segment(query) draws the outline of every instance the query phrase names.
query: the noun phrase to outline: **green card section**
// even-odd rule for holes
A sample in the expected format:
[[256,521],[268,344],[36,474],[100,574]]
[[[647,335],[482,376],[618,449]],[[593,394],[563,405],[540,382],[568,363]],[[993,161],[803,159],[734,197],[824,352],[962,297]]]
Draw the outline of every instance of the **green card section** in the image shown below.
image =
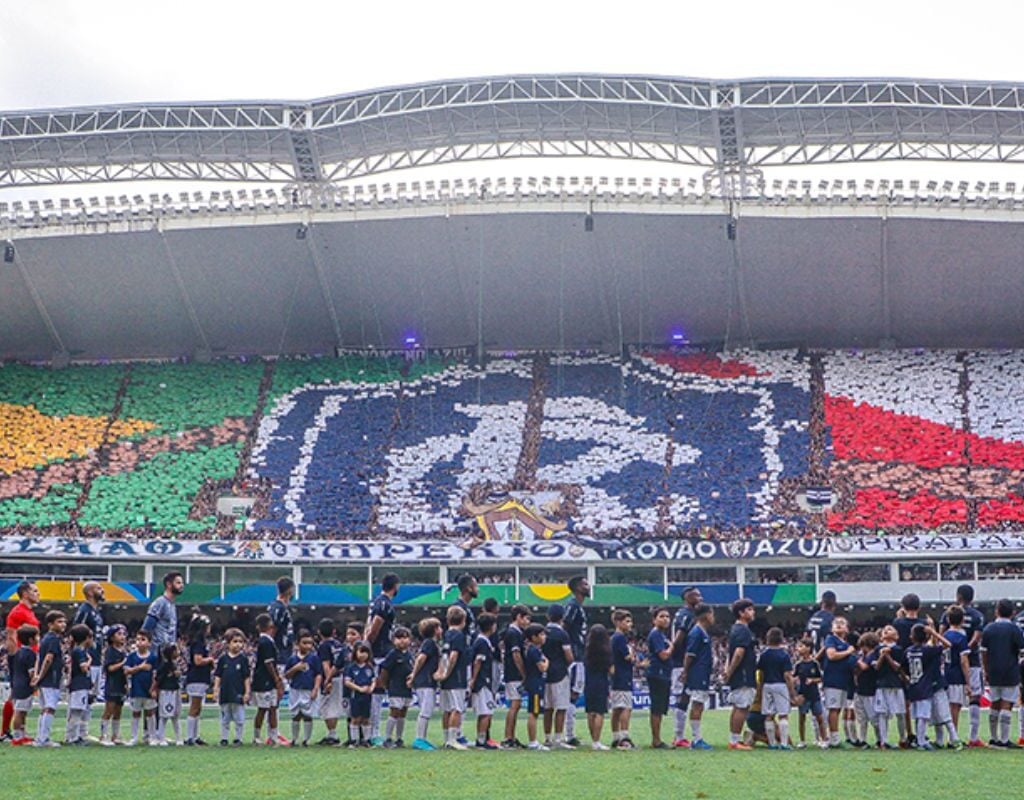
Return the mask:
[[47,494],[38,499],[30,498],[11,498],[0,501],[0,528],[19,526],[42,527],[68,523],[81,493],[81,486],[74,484],[58,484],[51,487]]
[[188,519],[193,501],[206,479],[219,480],[231,478],[236,472],[240,446],[232,444],[210,448],[201,448],[193,452],[161,453],[142,463],[133,472],[98,477],[93,481],[91,494],[79,517],[81,526],[105,529],[137,529],[148,528],[176,532],[199,532],[212,529],[216,521],[212,515],[199,520]]
[[255,412],[259,386],[264,370],[263,362],[256,361],[246,363],[230,361],[213,363],[165,364],[140,364],[134,366],[122,407],[121,418],[152,421],[157,426],[150,434],[176,432],[189,428],[215,426],[230,417],[251,417]]
[[76,366],[59,370],[15,364],[0,365],[0,403],[33,406],[43,414],[62,417],[72,415],[103,417],[111,413],[119,386],[124,374],[125,366]]

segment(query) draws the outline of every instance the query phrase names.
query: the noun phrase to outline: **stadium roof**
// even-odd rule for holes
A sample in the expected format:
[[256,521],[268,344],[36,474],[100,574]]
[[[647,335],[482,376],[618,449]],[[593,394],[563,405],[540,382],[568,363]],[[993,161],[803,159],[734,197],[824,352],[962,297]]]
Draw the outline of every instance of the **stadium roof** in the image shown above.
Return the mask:
[[893,160],[1024,162],[1024,84],[888,79],[780,79],[725,81],[606,75],[547,75],[455,80],[364,92],[311,101],[131,105],[0,113],[0,187],[152,179],[263,181],[311,183],[341,180],[431,164],[524,156],[579,156],[642,159],[700,166],[716,173],[728,194],[745,194],[758,168],[781,165]]

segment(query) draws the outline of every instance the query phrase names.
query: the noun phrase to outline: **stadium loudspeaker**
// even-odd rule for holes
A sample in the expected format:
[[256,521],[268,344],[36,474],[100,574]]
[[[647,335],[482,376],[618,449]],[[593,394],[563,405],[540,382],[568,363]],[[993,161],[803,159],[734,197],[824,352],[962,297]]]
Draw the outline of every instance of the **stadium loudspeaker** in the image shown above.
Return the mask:
[[56,351],[52,354],[51,361],[51,367],[54,369],[64,369],[70,365],[70,354],[66,351],[60,350],[62,351]]
[[15,260],[15,246],[9,241],[4,244],[4,253],[3,257],[4,263],[12,264]]

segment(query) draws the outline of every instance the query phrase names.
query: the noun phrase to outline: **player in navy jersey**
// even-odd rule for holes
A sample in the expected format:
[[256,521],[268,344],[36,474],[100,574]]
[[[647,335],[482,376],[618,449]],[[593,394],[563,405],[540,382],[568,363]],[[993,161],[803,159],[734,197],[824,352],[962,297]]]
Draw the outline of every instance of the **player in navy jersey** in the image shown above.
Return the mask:
[[762,650],[757,663],[757,668],[761,674],[761,712],[765,719],[765,729],[770,749],[789,750],[789,711],[796,694],[791,657],[783,645],[784,639],[783,631],[779,628],[774,627],[768,630],[766,637],[766,648]]
[[878,714],[876,710],[877,674],[874,664],[877,649],[880,643],[879,635],[870,631],[861,635],[856,648],[860,651],[855,663],[855,701],[854,705],[856,728],[855,746],[865,749],[870,746],[867,741],[869,723],[875,733],[876,744],[880,745],[882,740],[878,723]]
[[970,672],[970,639],[963,625],[965,617],[964,610],[960,605],[950,606],[943,615],[944,626],[943,635],[951,644],[945,653],[944,676],[947,687],[951,715],[954,727],[958,727],[961,708],[971,700],[969,680]]
[[252,683],[253,700],[257,709],[254,721],[254,735],[253,744],[263,744],[262,729],[264,719],[268,720],[269,736],[266,743],[274,747],[287,742],[279,735],[278,724],[278,707],[285,691],[277,665],[280,660],[275,642],[275,626],[269,614],[265,613],[257,616],[255,620],[258,637]]
[[837,605],[837,599],[835,593],[831,591],[827,591],[822,594],[819,608],[810,617],[806,626],[806,632],[811,640],[816,660],[823,664],[824,654],[824,640],[832,632],[832,625]]
[[131,738],[125,746],[133,746],[139,743],[139,727],[142,722],[144,744],[154,740],[156,715],[156,702],[151,696],[152,683],[159,661],[159,655],[151,649],[153,635],[141,628],[135,635],[135,651],[128,654],[124,664],[123,671],[129,681],[129,692],[132,708]]
[[[980,740],[981,700],[984,690],[980,656],[980,644],[982,631],[985,625],[984,617],[980,611],[972,606],[975,594],[973,587],[967,583],[958,587],[956,591],[956,601],[963,612],[963,632],[969,642],[968,661],[968,670],[965,674],[966,691],[965,696],[969,703],[970,733],[968,739],[968,747],[984,747],[985,743]],[[948,611],[940,620],[940,632],[944,634],[949,626]]]
[[888,719],[896,717],[900,747],[909,747],[907,732],[907,705],[904,690],[904,683],[902,670],[903,650],[898,644],[899,634],[894,626],[886,625],[881,631],[880,642],[873,655],[872,664],[877,673],[876,679],[875,712],[879,727],[880,749],[894,749],[888,742]]
[[570,708],[574,708],[571,698],[569,667],[574,661],[573,650],[570,640],[562,624],[565,610],[560,604],[554,604],[548,609],[545,642],[543,649],[544,655],[549,665],[545,677],[544,719],[545,745],[555,749],[573,749],[566,741],[565,732],[565,719]]
[[277,652],[278,662],[282,667],[294,650],[295,642],[295,631],[290,607],[290,603],[295,591],[295,582],[289,577],[281,577],[276,582],[277,596],[267,607],[266,611],[274,625],[274,632],[273,637]]
[[545,751],[549,749],[546,745],[542,745],[537,739],[538,727],[538,719],[543,712],[544,674],[549,666],[543,652],[546,635],[544,627],[538,624],[529,624],[523,632],[524,649],[523,658],[524,669],[523,676],[523,694],[527,707],[527,726],[528,738],[527,749]]
[[756,692],[756,663],[755,640],[749,626],[755,616],[755,607],[753,602],[747,598],[742,598],[733,602],[731,609],[735,621],[729,632],[728,643],[728,659],[723,682],[730,687],[730,700],[732,707],[730,718],[730,749],[749,751],[750,747],[741,741],[743,727]]
[[951,722],[942,674],[942,666],[945,659],[944,652],[950,643],[929,625],[917,622],[911,632],[911,646],[906,649],[903,656],[903,669],[907,682],[906,694],[912,708],[912,717],[916,722],[916,748],[923,750],[935,749],[927,739],[927,728],[932,721],[944,727],[950,735],[952,745],[958,749],[962,748]]
[[413,749],[428,751],[436,749],[428,740],[429,723],[435,705],[437,684],[433,676],[440,666],[442,626],[438,618],[430,617],[420,621],[418,629],[421,645],[414,661],[411,673],[406,681],[417,697],[418,713],[415,738],[412,745]]
[[587,642],[584,651],[584,703],[593,751],[604,751],[610,749],[601,742],[604,719],[609,710],[610,678],[613,667],[611,641],[607,629],[602,624],[597,624],[588,630]]
[[612,659],[612,672],[610,702],[611,708],[612,748],[631,749],[635,746],[629,736],[629,728],[633,703],[633,674],[637,659],[630,644],[633,622],[631,614],[627,610],[619,609],[612,613],[612,620],[615,630],[611,637]]
[[591,586],[585,576],[574,576],[566,583],[571,595],[565,606],[565,613],[562,625],[569,638],[574,660],[569,666],[569,678],[571,706],[566,710],[565,735],[567,743],[575,747],[581,743],[575,733],[576,715],[576,704],[585,687],[585,673],[582,661],[587,637],[588,621],[584,604],[591,595]]
[[330,677],[324,689],[325,702],[321,710],[328,728],[327,745],[341,745],[336,732],[339,719],[345,718],[346,745],[353,743],[347,738],[350,725],[350,706],[351,694],[344,684],[343,676],[345,668],[352,662],[355,646],[363,640],[364,626],[361,621],[350,621],[346,624],[344,640],[334,657],[330,671]]
[[113,625],[107,631],[107,646],[104,652],[102,665],[103,673],[104,709],[101,719],[101,730],[100,743],[105,746],[113,746],[122,743],[120,739],[120,725],[123,706],[127,696],[127,678],[124,672],[126,657],[127,629],[122,625]]
[[33,625],[23,624],[18,627],[15,634],[18,648],[14,654],[8,656],[12,699],[14,706],[12,745],[19,746],[31,744],[33,740],[27,736],[26,729],[27,715],[31,709],[34,691],[32,681],[36,665],[37,657],[34,648],[39,643],[39,628]]
[[187,631],[188,642],[187,665],[185,676],[185,688],[189,703],[186,724],[186,735],[185,744],[191,746],[205,746],[206,742],[199,736],[200,721],[204,699],[212,681],[212,670],[216,660],[210,656],[207,641],[210,634],[211,622],[207,616],[197,613],[190,620]]
[[337,638],[337,628],[333,619],[325,618],[318,623],[319,642],[317,646],[317,654],[321,661],[322,671],[320,715],[324,720],[327,732],[317,745],[335,745],[340,743],[336,731],[338,720],[341,715],[341,682],[335,686],[331,681],[335,662],[344,644]]
[[473,643],[478,633],[476,619],[471,604],[479,596],[479,589],[477,581],[473,575],[465,574],[456,579],[459,595],[453,605],[460,607],[466,615],[465,636],[470,647]]
[[34,746],[60,746],[50,740],[55,712],[60,699],[60,690],[64,664],[64,654],[61,644],[66,626],[66,617],[61,611],[49,611],[44,619],[47,630],[39,645],[38,662],[32,685],[39,688],[41,710]]
[[353,660],[346,668],[343,675],[344,684],[351,692],[350,747],[371,747],[369,716],[371,709],[371,699],[375,683],[375,670],[370,647],[363,643],[358,643],[354,649]]
[[81,739],[88,741],[98,741],[88,736],[88,728],[91,716],[92,705],[97,699],[102,697],[102,646],[105,639],[106,628],[100,607],[105,599],[104,588],[100,582],[90,581],[83,584],[82,591],[84,601],[76,610],[72,625],[85,624],[92,633],[93,645],[90,653],[91,667],[90,665],[92,683],[88,707],[85,713],[85,726],[86,730]]
[[920,618],[920,610],[921,602],[919,596],[914,593],[908,593],[901,598],[901,606],[897,615],[892,624],[899,634],[898,645],[905,650],[911,643],[911,630],[915,624],[926,622],[930,620]]
[[[496,621],[494,628],[489,638],[494,656],[492,663],[492,674],[491,685],[496,704],[502,685],[502,669],[501,636],[497,621],[499,617],[500,605],[497,599],[493,597],[486,597],[483,602],[483,612],[493,615]],[[490,728],[487,732],[488,741],[493,740]],[[489,721],[493,723],[493,718]]]
[[840,747],[839,721],[845,707],[848,693],[853,691],[853,666],[856,652],[846,639],[849,632],[848,623],[844,617],[834,617],[832,625],[832,631],[825,639],[823,643],[824,654],[823,673],[824,705],[828,716],[829,738],[829,746],[833,748]]
[[[391,634],[396,618],[393,602],[400,588],[400,580],[396,574],[388,573],[381,579],[381,593],[371,602],[366,630],[366,640],[370,645],[374,663],[379,664],[391,647]],[[370,741],[373,746],[383,745],[380,729],[382,710],[386,697],[382,690],[373,692],[369,720],[371,734]]]
[[710,684],[713,665],[713,654],[709,630],[714,623],[713,609],[708,605],[701,603],[693,608],[694,622],[690,627],[686,637],[685,655],[682,669],[678,680],[682,685],[689,702],[689,715],[692,738],[690,748],[696,750],[709,750],[713,748],[703,738],[701,728],[703,711],[710,701]]
[[1019,662],[1021,652],[1024,648],[1024,635],[1019,627],[1012,621],[1013,605],[1009,600],[1001,599],[996,603],[996,619],[984,627],[981,642],[981,653],[984,676],[990,688],[992,704],[989,714],[989,721],[991,738],[989,745],[997,747],[1018,747],[1010,739],[1010,728],[1012,720],[1012,709],[1019,697]]
[[501,744],[504,749],[519,748],[523,746],[516,737],[516,725],[518,712],[523,698],[521,690],[525,667],[524,659],[525,647],[523,632],[530,623],[530,611],[525,605],[517,604],[511,608],[512,621],[502,635],[502,654],[505,691],[509,706],[505,722],[505,737]]
[[673,644],[671,685],[673,694],[672,701],[675,721],[673,743],[674,747],[688,747],[691,743],[685,739],[686,714],[689,696],[684,690],[681,678],[687,643],[687,637],[695,622],[695,607],[702,603],[702,595],[698,587],[686,586],[680,594],[684,604],[676,613],[673,619],[671,634]]
[[65,739],[66,744],[79,745],[86,745],[87,725],[87,716],[93,684],[91,673],[93,642],[91,629],[85,623],[71,626],[70,633],[73,644],[69,661],[68,706]]
[[297,638],[296,652],[289,657],[284,666],[284,678],[289,682],[289,708],[292,732],[291,746],[307,746],[312,735],[313,717],[318,705],[323,676],[323,668],[319,657],[315,650],[315,642],[312,633],[304,630],[300,632]]
[[387,692],[389,704],[389,714],[386,724],[384,748],[399,748],[405,746],[403,740],[405,720],[412,703],[412,690],[409,679],[412,673],[413,660],[409,648],[411,644],[411,631],[403,626],[397,626],[393,634],[393,646],[379,666],[378,685]]
[[819,746],[828,747],[828,729],[821,700],[821,690],[822,672],[819,662],[813,657],[816,653],[813,640],[807,635],[797,643],[797,662],[794,666],[794,676],[797,682],[797,691],[800,700],[799,711],[799,733],[800,739],[796,746],[799,750],[806,747],[806,716],[810,714],[815,741]]
[[245,639],[241,631],[235,628],[226,630],[224,637],[227,644],[227,652],[221,655],[217,661],[214,673],[213,695],[220,707],[221,746],[228,746],[231,726],[233,723],[235,733],[233,743],[237,746],[242,745],[245,716],[245,705],[250,701],[252,674],[249,662],[243,651]]
[[498,744],[489,738],[490,723],[496,705],[493,683],[493,666],[495,659],[495,652],[490,638],[497,625],[497,617],[486,612],[481,614],[477,621],[478,635],[471,648],[469,656],[471,665],[470,682],[471,704],[476,717],[476,746],[481,749],[490,750],[498,749]]
[[443,636],[441,663],[434,676],[441,690],[440,700],[443,719],[444,749],[467,750],[467,742],[462,740],[461,726],[466,703],[468,648],[464,631],[466,616],[462,608],[452,605],[448,610],[446,616],[448,627]]

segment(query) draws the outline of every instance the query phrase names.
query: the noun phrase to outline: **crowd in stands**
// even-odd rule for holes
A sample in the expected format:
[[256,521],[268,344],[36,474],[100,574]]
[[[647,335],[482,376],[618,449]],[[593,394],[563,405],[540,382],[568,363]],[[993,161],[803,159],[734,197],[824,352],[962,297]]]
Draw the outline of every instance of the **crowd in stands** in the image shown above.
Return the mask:
[[[543,514],[568,526],[569,535],[599,540],[677,537],[728,539],[814,535],[953,533],[1017,530],[1024,519],[1024,354],[1016,352],[878,351],[708,353],[674,350],[637,353],[625,360],[593,355],[492,357],[482,368],[448,358],[359,357],[74,366],[61,370],[12,364],[0,366],[0,530],[7,534],[126,537],[229,538],[467,538],[475,525],[463,502],[481,505],[512,490],[555,497]],[[216,517],[216,499],[223,493],[255,495],[256,509],[245,525]],[[831,496],[820,514],[798,505],[802,490],[821,486]]]

